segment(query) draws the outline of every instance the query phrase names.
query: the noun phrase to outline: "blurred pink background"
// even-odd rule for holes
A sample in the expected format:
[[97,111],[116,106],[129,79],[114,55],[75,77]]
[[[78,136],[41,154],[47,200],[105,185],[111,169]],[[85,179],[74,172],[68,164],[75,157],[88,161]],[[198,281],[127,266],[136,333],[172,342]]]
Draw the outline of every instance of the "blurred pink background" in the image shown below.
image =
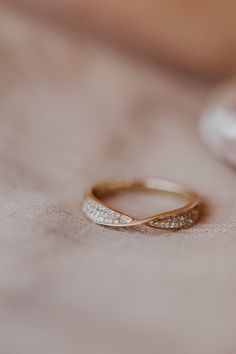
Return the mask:
[[[0,3],[0,101],[0,168],[0,243],[1,274],[0,281],[0,353],[7,354],[101,354],[200,354],[234,354],[236,350],[235,326],[236,268],[235,246],[236,226],[235,214],[236,206],[235,170],[227,166],[211,154],[203,143],[199,133],[199,120],[215,93],[216,81],[233,74],[235,67],[234,19],[235,4],[229,1],[177,2],[152,1],[94,2],[20,1]],[[178,181],[187,185],[202,195],[207,205],[202,218],[195,227],[177,232],[161,231],[145,227],[120,231],[97,226],[86,220],[80,211],[80,202],[85,188],[97,179],[120,175],[129,176],[156,176]],[[160,200],[152,199],[140,205],[145,211],[152,206],[160,208]],[[135,203],[126,199],[127,207],[135,207]]]
[[225,76],[235,71],[236,53],[235,35],[236,29],[235,19],[236,3],[230,0],[193,0],[189,1],[183,0],[173,0],[169,1],[161,0],[141,0],[137,2],[133,0],[110,1],[106,0],[66,0],[18,0],[11,0],[6,3],[13,3],[18,8],[30,11],[39,16],[66,24],[69,28],[80,29],[85,29],[99,36],[104,37],[112,42],[130,47],[156,59],[179,66],[183,69],[213,77]]

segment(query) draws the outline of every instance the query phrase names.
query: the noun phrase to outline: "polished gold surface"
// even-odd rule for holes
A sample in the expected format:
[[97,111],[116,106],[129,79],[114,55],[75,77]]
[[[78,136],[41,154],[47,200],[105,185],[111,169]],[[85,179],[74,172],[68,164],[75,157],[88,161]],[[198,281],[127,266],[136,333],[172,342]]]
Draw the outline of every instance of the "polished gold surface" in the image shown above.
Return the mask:
[[[167,180],[156,178],[135,179],[129,178],[115,178],[106,181],[100,182],[92,186],[88,192],[85,195],[83,200],[82,209],[87,218],[95,223],[108,226],[123,227],[134,226],[144,224],[152,227],[164,229],[179,229],[189,227],[195,223],[199,217],[201,200],[197,195],[182,185],[178,183]],[[106,195],[121,191],[122,190],[147,190],[155,192],[163,192],[177,196],[186,201],[185,205],[179,208],[159,213],[146,218],[137,218],[112,208],[104,203],[103,199]]]

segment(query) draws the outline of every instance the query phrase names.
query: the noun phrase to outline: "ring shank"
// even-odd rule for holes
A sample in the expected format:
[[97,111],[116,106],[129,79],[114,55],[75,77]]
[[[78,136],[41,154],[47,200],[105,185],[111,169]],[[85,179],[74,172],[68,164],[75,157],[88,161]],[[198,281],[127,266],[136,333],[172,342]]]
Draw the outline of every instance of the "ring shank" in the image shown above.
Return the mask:
[[191,202],[197,199],[196,194],[186,188],[182,185],[172,181],[156,178],[135,179],[127,178],[116,178],[108,181],[102,182],[97,184],[91,188],[90,193],[99,198],[111,193],[117,192],[120,190],[146,190],[159,191],[174,194]]

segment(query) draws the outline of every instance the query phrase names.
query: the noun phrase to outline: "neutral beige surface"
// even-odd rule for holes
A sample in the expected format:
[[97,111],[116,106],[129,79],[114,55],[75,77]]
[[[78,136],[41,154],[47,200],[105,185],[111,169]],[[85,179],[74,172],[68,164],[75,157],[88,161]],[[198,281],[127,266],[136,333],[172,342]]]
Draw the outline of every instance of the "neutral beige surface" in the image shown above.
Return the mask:
[[[203,146],[197,134],[197,123],[203,103],[210,87],[186,79],[160,68],[150,68],[110,51],[100,45],[81,38],[72,38],[25,16],[1,9],[0,16],[0,101],[0,165],[1,169],[0,188],[1,197],[0,212],[0,354],[7,354],[101,354],[164,354],[234,354],[236,350],[235,326],[236,294],[236,224],[235,215],[236,205],[235,172],[214,159]],[[146,228],[129,231],[118,231],[96,226],[87,221],[80,212],[79,203],[83,191],[90,181],[114,175],[151,175],[170,178],[190,185],[208,200],[208,208],[205,217],[196,227],[176,233],[161,232]]]

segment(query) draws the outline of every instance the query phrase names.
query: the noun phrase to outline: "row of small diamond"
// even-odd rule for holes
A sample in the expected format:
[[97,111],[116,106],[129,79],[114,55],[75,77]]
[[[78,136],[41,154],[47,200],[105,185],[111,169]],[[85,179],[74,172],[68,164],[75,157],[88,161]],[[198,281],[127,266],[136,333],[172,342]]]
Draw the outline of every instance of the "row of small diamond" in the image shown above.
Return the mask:
[[127,224],[131,223],[133,219],[127,216],[103,206],[90,199],[85,199],[83,203],[82,209],[86,216],[91,220],[97,223],[119,226],[120,225]]
[[170,229],[171,228],[175,229],[188,227],[192,225],[197,219],[199,214],[198,208],[194,206],[194,208],[186,212],[184,212],[174,216],[169,216],[157,219],[149,222],[149,225],[153,227]]

